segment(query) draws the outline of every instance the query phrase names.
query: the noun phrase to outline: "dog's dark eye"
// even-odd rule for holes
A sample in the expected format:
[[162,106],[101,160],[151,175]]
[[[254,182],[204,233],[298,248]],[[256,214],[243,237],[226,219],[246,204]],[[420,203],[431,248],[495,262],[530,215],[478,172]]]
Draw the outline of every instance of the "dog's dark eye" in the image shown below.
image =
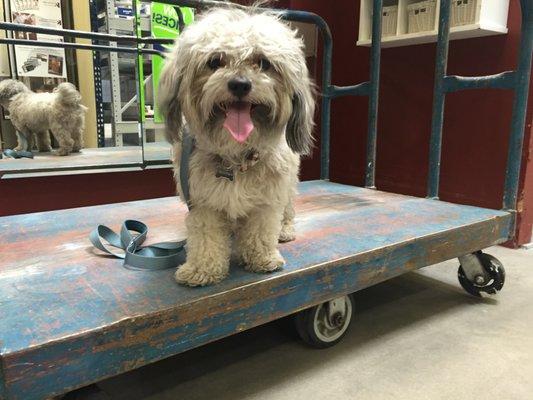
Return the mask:
[[259,61],[259,65],[260,69],[264,71],[268,71],[271,67],[271,65],[270,61],[265,58],[261,58]]
[[210,59],[207,64],[210,69],[215,70],[216,70],[224,66],[225,64],[221,56],[215,56]]

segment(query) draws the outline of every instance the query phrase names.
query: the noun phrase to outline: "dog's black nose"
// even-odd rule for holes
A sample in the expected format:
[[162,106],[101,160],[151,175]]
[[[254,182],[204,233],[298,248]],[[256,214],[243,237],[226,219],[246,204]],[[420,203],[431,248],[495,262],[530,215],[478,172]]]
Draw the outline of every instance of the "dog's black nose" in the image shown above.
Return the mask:
[[246,96],[250,92],[252,85],[251,81],[249,79],[242,77],[235,77],[228,81],[228,88],[231,93],[239,98]]

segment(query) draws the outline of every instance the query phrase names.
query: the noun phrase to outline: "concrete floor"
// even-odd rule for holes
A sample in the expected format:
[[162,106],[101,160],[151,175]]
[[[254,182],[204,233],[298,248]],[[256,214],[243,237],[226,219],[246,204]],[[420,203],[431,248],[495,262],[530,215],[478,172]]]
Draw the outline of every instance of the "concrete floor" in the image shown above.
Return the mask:
[[[323,351],[306,348],[294,334],[288,319],[272,323],[105,381],[97,385],[103,391],[90,398],[161,400],[173,399],[203,400],[345,399],[410,399],[473,399],[524,400],[533,399],[533,250],[512,250],[496,246],[487,251],[500,259],[506,267],[507,281],[503,290],[494,298],[476,299],[463,292],[456,278],[458,262],[454,260],[403,276],[356,293],[356,319],[344,340],[335,347]],[[83,398],[78,395],[66,398]]]

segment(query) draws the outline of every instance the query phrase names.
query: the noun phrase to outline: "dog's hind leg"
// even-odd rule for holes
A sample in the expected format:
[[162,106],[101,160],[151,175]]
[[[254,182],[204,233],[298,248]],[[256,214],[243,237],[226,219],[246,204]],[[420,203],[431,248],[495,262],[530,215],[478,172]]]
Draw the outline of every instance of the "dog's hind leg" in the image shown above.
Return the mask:
[[48,130],[46,131],[37,133],[36,135],[37,139],[37,147],[40,153],[41,152],[50,152],[52,151],[50,135],[49,131]]
[[292,198],[288,203],[284,210],[280,233],[278,241],[282,243],[291,241],[295,240],[295,234],[294,221],[295,213]]
[[253,211],[250,216],[243,220],[242,225],[237,228],[236,237],[236,250],[241,259],[246,269],[253,272],[269,272],[279,269],[285,262],[277,248],[278,240],[281,229],[281,222],[282,218],[280,210],[275,207],[262,207]]
[[72,140],[73,138],[74,142],[72,150],[74,152],[78,152],[82,149],[83,145],[83,130],[81,129],[76,129],[72,135]]
[[191,286],[203,286],[213,284],[219,282],[228,275],[231,250],[230,233],[230,224],[222,213],[205,207],[197,206],[190,211],[186,218],[187,232],[188,233],[186,250],[187,252],[187,258],[186,263],[179,267],[175,274],[175,278],[177,282]]
[[74,145],[74,141],[71,137],[70,132],[59,126],[54,126],[50,128],[53,133],[59,144],[59,149],[55,151],[55,155],[56,154],[60,156],[65,156],[71,153]]

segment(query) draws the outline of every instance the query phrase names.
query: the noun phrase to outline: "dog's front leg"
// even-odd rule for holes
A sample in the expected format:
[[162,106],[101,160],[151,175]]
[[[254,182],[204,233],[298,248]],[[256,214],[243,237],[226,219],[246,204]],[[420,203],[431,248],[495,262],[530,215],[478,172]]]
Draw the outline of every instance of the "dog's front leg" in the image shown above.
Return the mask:
[[282,210],[275,207],[264,207],[254,210],[248,218],[244,219],[238,228],[236,237],[237,243],[236,248],[239,255],[247,270],[255,272],[269,272],[280,268],[285,262],[277,247],[279,234],[281,229]]
[[226,277],[228,273],[231,250],[230,235],[230,226],[226,217],[220,212],[204,207],[195,207],[188,214],[186,220],[187,231],[188,235],[187,240],[187,260],[185,264],[178,268],[175,274],[175,278],[177,282],[191,286],[203,286],[213,284],[219,282]]
[[50,135],[48,130],[44,130],[44,131],[37,133],[36,137],[37,139],[37,147],[40,153],[41,152],[50,152],[52,151]]
[[283,214],[281,231],[279,237],[279,242],[283,243],[295,240],[295,234],[294,221],[295,213],[292,198],[285,208]]
[[32,149],[33,142],[32,137],[33,139],[33,134],[30,132],[26,133],[18,130],[16,132],[17,142],[17,146],[13,149],[16,151],[31,151]]

